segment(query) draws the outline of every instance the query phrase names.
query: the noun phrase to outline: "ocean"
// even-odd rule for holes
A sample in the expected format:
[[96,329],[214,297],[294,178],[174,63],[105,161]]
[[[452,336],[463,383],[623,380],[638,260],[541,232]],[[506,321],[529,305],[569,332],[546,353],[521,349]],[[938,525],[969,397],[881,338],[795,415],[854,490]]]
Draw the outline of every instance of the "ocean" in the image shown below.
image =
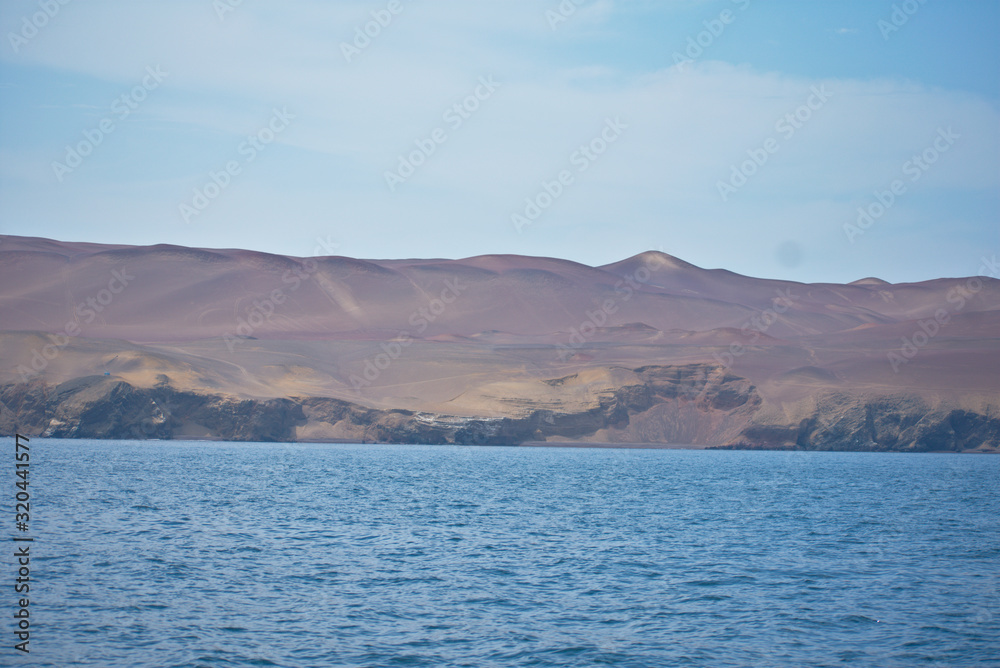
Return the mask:
[[8,512],[7,538],[30,536],[30,655],[15,651],[15,549],[5,550],[0,575],[1,665],[69,667],[370,666],[796,666],[1000,666],[1000,457],[978,455],[110,441],[31,439],[30,526],[26,533],[14,529],[14,440],[1,438],[5,453],[3,506]]

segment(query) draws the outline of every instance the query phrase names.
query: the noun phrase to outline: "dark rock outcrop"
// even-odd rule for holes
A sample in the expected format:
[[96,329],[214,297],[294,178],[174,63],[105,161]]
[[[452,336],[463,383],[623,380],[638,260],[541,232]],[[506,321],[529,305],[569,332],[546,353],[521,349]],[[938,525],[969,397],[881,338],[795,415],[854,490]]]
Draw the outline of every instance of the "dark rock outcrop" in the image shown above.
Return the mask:
[[895,396],[861,399],[841,394],[832,394],[819,403],[813,415],[800,421],[798,425],[756,424],[748,426],[737,441],[728,447],[762,449],[844,450],[865,451],[900,451],[913,452],[994,450],[1000,447],[1000,416],[947,406],[932,407],[920,398]]
[[[810,414],[790,424],[761,419],[763,401],[752,383],[717,366],[695,364],[674,366],[648,366],[633,370],[640,382],[611,389],[601,394],[596,406],[576,412],[529,408],[516,417],[473,417],[432,414],[399,409],[377,409],[339,399],[319,397],[267,399],[249,399],[178,391],[165,384],[141,389],[114,377],[88,376],[50,387],[39,382],[0,386],[0,434],[66,438],[133,439],[203,438],[237,441],[295,441],[299,428],[308,425],[336,428],[362,442],[429,444],[514,445],[527,441],[584,440],[609,431],[646,443],[687,443],[734,449],[858,450],[871,451],[986,451],[1000,446],[1000,416],[947,406],[930,407],[920,398],[891,396],[862,399],[845,394],[822,396]],[[544,381],[556,387],[570,378]]]
[[0,387],[0,433],[61,438],[130,439],[170,439],[184,433],[187,425],[201,427],[193,433],[214,438],[238,441],[293,441],[295,427],[305,421],[300,405],[288,399],[250,400],[175,391],[170,387],[136,388],[123,381],[103,376],[91,376],[72,380],[57,386],[46,386],[39,383],[19,384]]

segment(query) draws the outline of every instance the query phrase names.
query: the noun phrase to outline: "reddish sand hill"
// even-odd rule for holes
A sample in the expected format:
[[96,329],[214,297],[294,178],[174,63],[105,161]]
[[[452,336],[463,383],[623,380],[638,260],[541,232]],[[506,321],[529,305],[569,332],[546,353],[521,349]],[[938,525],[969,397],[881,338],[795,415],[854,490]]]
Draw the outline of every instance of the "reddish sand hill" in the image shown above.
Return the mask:
[[[454,260],[361,260],[343,257],[297,258],[235,249],[211,250],[172,246],[128,247],[6,236],[0,246],[0,428],[58,435],[136,435],[129,421],[146,423],[145,436],[478,442],[583,441],[784,447],[840,447],[894,449],[989,449],[998,446],[1000,385],[1000,281],[986,276],[898,284],[867,277],[847,285],[801,283],[751,278],[720,269],[705,270],[663,253],[649,252],[600,268],[552,258],[493,255]],[[259,428],[243,434],[220,417],[242,401],[274,408],[282,417],[259,411]]]

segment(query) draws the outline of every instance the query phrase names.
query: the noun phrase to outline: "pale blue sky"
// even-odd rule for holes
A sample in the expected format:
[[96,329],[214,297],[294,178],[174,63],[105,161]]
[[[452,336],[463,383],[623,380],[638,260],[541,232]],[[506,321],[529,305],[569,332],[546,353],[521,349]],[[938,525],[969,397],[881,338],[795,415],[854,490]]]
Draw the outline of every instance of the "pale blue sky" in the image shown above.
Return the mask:
[[[248,248],[294,255],[339,254],[362,258],[455,257],[501,252],[562,257],[596,266],[656,248],[704,267],[725,267],[745,274],[809,281],[848,281],[871,275],[897,281],[976,274],[985,258],[1000,254],[1000,1],[994,0],[660,0],[581,0],[564,22],[552,22],[560,0],[401,0],[393,16],[389,0],[320,2],[238,0],[3,0],[0,11],[0,232],[94,242]],[[344,46],[371,20],[374,11],[387,23],[364,48],[345,56]],[[387,179],[419,142],[435,149],[406,179]],[[863,229],[857,226],[859,207],[880,213],[876,192],[889,192],[895,180],[900,195]],[[213,199],[197,200],[195,190],[214,189],[211,174],[226,184]],[[94,149],[74,167],[66,146]],[[676,56],[700,40],[693,60],[678,66]],[[533,221],[526,198],[546,206]],[[461,115],[450,108],[477,92]],[[578,150],[593,141],[599,155]],[[926,151],[933,164],[912,161]]]

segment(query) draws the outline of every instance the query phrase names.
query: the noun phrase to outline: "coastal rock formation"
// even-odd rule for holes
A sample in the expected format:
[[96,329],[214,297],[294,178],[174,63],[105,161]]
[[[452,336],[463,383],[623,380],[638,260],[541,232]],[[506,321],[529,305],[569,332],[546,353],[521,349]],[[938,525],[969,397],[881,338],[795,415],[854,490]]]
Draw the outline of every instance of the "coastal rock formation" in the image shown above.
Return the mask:
[[[393,409],[375,409],[338,399],[317,397],[257,400],[179,392],[167,386],[137,389],[121,379],[99,376],[83,377],[52,387],[37,383],[0,386],[0,431],[31,436],[108,439],[163,439],[188,438],[239,441],[286,441],[309,440],[387,443],[490,445],[517,445],[529,442],[586,441],[615,435],[621,443],[657,443],[729,448],[900,451],[991,451],[1000,440],[1000,417],[959,409],[931,408],[917,398],[858,401],[847,396],[833,396],[796,424],[760,423],[762,398],[747,380],[701,364],[682,367],[645,367],[634,371],[641,382],[603,392],[594,407],[573,413],[524,406],[517,416],[477,418]],[[574,379],[564,378],[544,381],[558,387]]]

